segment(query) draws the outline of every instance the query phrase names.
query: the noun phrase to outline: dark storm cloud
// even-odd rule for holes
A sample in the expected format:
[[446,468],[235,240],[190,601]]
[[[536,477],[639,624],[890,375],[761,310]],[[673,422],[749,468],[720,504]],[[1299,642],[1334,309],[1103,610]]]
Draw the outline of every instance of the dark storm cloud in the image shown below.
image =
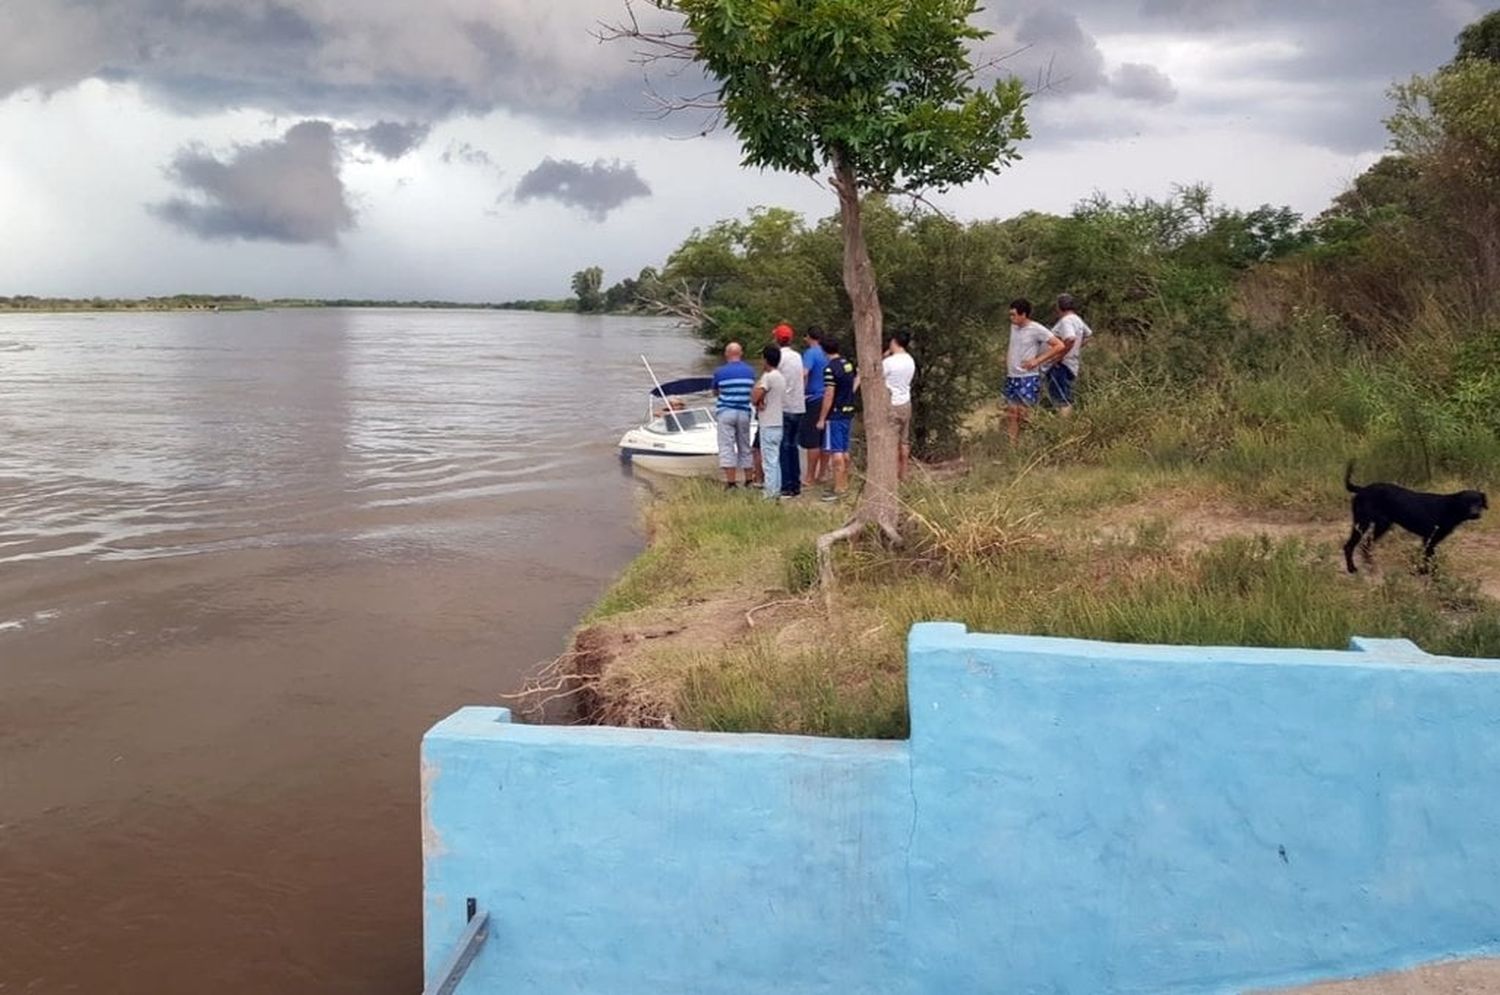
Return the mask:
[[1154,66],[1138,63],[1124,63],[1111,75],[1110,86],[1111,92],[1122,98],[1150,104],[1167,104],[1175,100],[1177,95],[1176,88],[1170,78]]
[[[1108,92],[1149,105],[1165,103],[1171,91],[1174,120],[1247,127],[1347,153],[1375,151],[1385,144],[1386,91],[1392,81],[1430,72],[1453,56],[1455,33],[1495,3],[1466,0],[1351,0],[1339,3],[1298,0],[1077,0],[1043,9],[1036,0],[996,0],[982,17],[997,33],[986,49],[993,52],[1025,48],[1004,66],[1030,83],[1048,68],[1062,84],[1038,96],[1070,98],[1069,105]],[[1141,57],[1141,42],[1156,40],[1166,49],[1183,40],[1214,51],[1205,65],[1200,54],[1191,81],[1173,77],[1164,62]],[[1149,63],[1166,81],[1114,62],[1111,44],[1116,36],[1128,36],[1133,50],[1119,62]]]
[[[0,99],[26,86],[56,91],[91,77],[135,82],[168,106],[189,111],[248,107],[301,115],[436,121],[461,113],[483,113],[500,108],[564,123],[647,128],[638,112],[648,106],[627,44],[601,49],[591,36],[600,21],[624,15],[624,0],[437,0],[415,7],[406,0],[363,0],[345,3],[305,0],[0,0]],[[644,24],[668,17],[648,7],[641,10]]]
[[651,189],[637,174],[635,167],[617,161],[610,163],[600,160],[590,164],[569,160],[558,160],[549,157],[523,176],[513,195],[517,203],[538,199],[552,199],[569,206],[581,208],[596,220],[601,221],[612,211],[632,199],[651,196]]
[[[316,117],[435,122],[459,114],[503,108],[545,119],[554,126],[682,131],[682,120],[655,123],[628,45],[598,47],[589,34],[599,21],[621,18],[625,0],[433,0],[416,8],[404,0],[0,0],[0,98],[26,86],[53,91],[92,77],[134,81],[159,100],[190,111],[245,107]],[[1441,0],[1068,0],[1060,6],[1037,0],[995,0],[981,17],[998,32],[996,51],[1022,50],[1004,67],[1030,82],[1051,80],[1041,98],[1088,99],[1110,93],[1158,103],[1175,87],[1174,113],[1192,113],[1200,97],[1184,79],[1163,80],[1119,63],[1150,63],[1158,73],[1172,74],[1166,63],[1139,52],[1142,38],[1168,44],[1185,37],[1230,50],[1253,43],[1278,43],[1282,49],[1215,77],[1213,98],[1235,97],[1237,111],[1254,117],[1272,87],[1294,83],[1306,92],[1264,119],[1286,136],[1327,135],[1331,148],[1371,148],[1380,145],[1379,112],[1362,129],[1350,129],[1347,116],[1379,100],[1389,81],[1433,69],[1452,56],[1454,34],[1494,1]],[[697,91],[701,80],[655,73],[654,86]],[[1111,39],[1126,34],[1136,47],[1128,56],[1110,52]],[[647,4],[636,4],[643,16],[663,17]]]
[[333,127],[325,121],[304,121],[290,128],[282,138],[238,147],[223,160],[201,149],[185,149],[176,156],[168,169],[168,175],[186,194],[148,207],[154,215],[203,239],[271,241],[294,244],[337,244],[341,233],[354,228],[354,218],[339,171],[339,154]]
[[1100,89],[1106,81],[1104,56],[1094,38],[1084,31],[1076,15],[1051,7],[1033,10],[1020,20],[1015,32],[1015,41],[1026,49],[1017,56],[1018,62],[1031,64],[1034,68],[1031,74],[1052,92],[1063,94],[1089,93]]
[[388,160],[398,160],[419,146],[425,140],[431,129],[429,124],[417,122],[404,123],[381,121],[367,128],[341,130],[340,137],[346,141],[359,146]]

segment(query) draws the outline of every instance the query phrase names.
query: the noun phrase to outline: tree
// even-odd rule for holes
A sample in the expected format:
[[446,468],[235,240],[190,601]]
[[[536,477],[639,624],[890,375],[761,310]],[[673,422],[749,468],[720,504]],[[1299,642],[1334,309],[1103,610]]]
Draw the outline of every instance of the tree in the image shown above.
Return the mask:
[[[995,173],[1018,158],[1017,145],[1029,135],[1023,113],[1027,95],[1014,77],[980,86],[981,67],[971,62],[970,47],[988,35],[970,23],[979,0],[650,0],[650,6],[681,18],[677,29],[644,28],[627,0],[629,20],[602,32],[605,39],[627,39],[640,44],[643,63],[665,60],[698,64],[717,88],[699,98],[667,101],[666,108],[712,107],[741,140],[744,165],[810,175],[829,169],[840,208],[844,286],[851,302],[859,372],[864,385],[881,385],[882,313],[877,282],[866,239],[862,210],[866,196],[943,189]],[[886,392],[870,386],[864,392],[867,481],[851,522],[821,543],[823,550],[873,524],[898,541],[896,448]]]
[[633,308],[637,303],[640,292],[640,285],[638,280],[627,277],[613,285],[603,294],[603,310],[610,312],[619,312]]
[[1424,193],[1436,207],[1434,220],[1443,231],[1447,252],[1457,251],[1458,262],[1467,273],[1467,292],[1479,303],[1491,301],[1500,290],[1500,63],[1482,57],[1461,58],[1428,77],[1416,77],[1393,88],[1396,110],[1387,121],[1395,151],[1413,160]]
[[573,276],[571,286],[578,303],[578,310],[583,313],[593,313],[602,309],[604,300],[601,290],[604,273],[600,267],[594,266],[576,272]]
[[1481,59],[1500,63],[1500,10],[1495,10],[1465,28],[1457,38],[1458,50],[1455,61],[1470,59]]

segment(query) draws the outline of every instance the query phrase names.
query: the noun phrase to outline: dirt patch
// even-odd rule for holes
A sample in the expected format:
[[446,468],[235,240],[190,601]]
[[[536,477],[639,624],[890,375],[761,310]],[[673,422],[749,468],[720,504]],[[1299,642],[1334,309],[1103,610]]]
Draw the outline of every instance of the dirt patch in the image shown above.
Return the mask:
[[[1476,960],[1426,966],[1415,970],[1366,978],[1277,990],[1278,995],[1500,995],[1500,960]],[[1272,995],[1268,989],[1260,995]]]
[[[1341,547],[1348,535],[1348,519],[1248,511],[1221,500],[1206,500],[1190,493],[1168,492],[1134,503],[1099,512],[1087,521],[1088,528],[1098,537],[1116,541],[1132,538],[1140,527],[1162,521],[1168,526],[1167,539],[1182,550],[1197,551],[1230,538],[1263,536],[1275,541],[1298,540],[1342,557]],[[1470,523],[1456,532],[1442,545],[1440,556],[1454,575],[1474,581],[1484,596],[1500,601],[1500,533],[1488,523]],[[1373,565],[1360,563],[1360,569],[1378,578],[1382,569],[1397,569],[1417,548],[1418,540],[1396,529],[1377,546]]]

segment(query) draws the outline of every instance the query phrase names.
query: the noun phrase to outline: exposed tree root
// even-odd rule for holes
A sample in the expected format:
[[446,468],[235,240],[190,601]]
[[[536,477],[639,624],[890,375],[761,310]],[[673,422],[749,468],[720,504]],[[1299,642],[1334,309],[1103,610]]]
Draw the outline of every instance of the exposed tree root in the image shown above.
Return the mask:
[[905,542],[898,528],[892,524],[881,522],[867,522],[857,517],[836,530],[820,535],[816,541],[820,587],[826,592],[832,589],[836,580],[833,564],[832,551],[834,546],[841,542],[853,542],[868,528],[875,527],[892,546],[900,547]]
[[833,568],[832,557],[832,549],[835,544],[846,541],[852,541],[865,529],[865,523],[855,518],[838,529],[822,535],[816,540],[816,546],[819,569],[820,585],[825,592],[832,589],[836,579]]

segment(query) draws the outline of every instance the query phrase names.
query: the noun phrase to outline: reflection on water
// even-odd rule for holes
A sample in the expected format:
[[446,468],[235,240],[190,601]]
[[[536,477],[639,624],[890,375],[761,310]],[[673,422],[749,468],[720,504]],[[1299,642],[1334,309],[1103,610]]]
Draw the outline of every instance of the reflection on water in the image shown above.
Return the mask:
[[0,924],[0,992],[412,992],[421,988],[416,753],[421,730],[460,703],[495,700],[529,665],[556,653],[567,629],[634,551],[630,482],[617,472],[613,444],[644,407],[640,352],[670,371],[694,369],[700,348],[670,328],[636,320],[486,312],[296,311],[223,314],[0,316]]
[[[105,558],[168,555],[243,544],[279,544],[311,531],[348,530],[349,513],[508,494],[589,476],[604,443],[639,411],[637,351],[654,350],[680,365],[694,362],[697,351],[671,330],[615,320],[471,313],[325,311],[245,314],[4,318],[0,328],[0,561],[86,553]],[[562,334],[514,337],[527,321],[566,329]]]

